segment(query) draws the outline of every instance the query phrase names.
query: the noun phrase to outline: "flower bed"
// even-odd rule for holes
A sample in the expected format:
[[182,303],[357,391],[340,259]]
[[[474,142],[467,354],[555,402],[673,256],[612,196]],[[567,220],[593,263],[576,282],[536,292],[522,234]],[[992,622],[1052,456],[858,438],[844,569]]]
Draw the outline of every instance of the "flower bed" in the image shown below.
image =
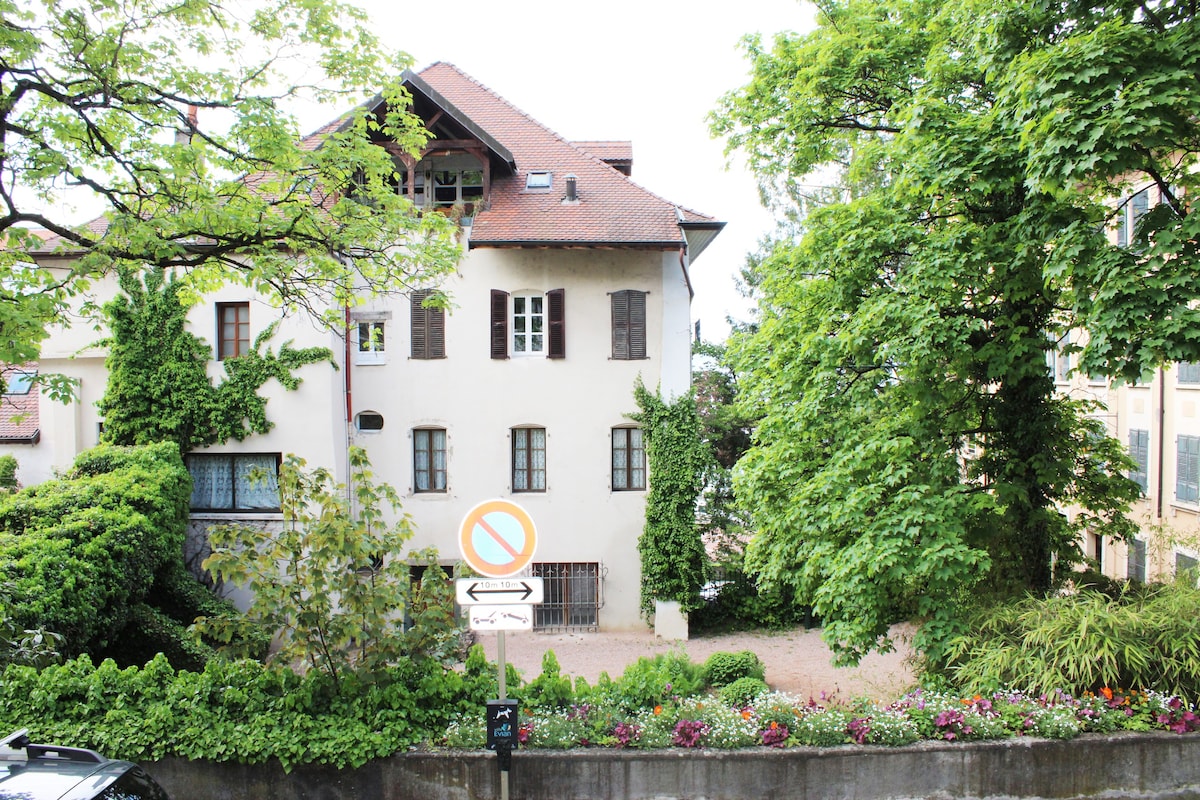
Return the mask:
[[[967,741],[1026,736],[1067,740],[1081,733],[1164,730],[1182,734],[1200,729],[1200,718],[1193,707],[1176,697],[1149,691],[1106,690],[1076,698],[1063,693],[1036,696],[1010,691],[964,698],[951,694],[917,691],[887,705],[864,700],[846,703],[825,698],[804,700],[784,693],[765,692],[741,708],[723,703],[714,696],[675,697],[630,714],[616,706],[583,704],[560,707],[526,707],[518,734],[521,747],[559,749],[594,746],[639,749],[694,748],[732,749],[752,747],[827,746],[858,744],[901,746],[922,740]],[[485,732],[481,713],[460,715],[448,728],[441,743],[449,748],[483,748]]]

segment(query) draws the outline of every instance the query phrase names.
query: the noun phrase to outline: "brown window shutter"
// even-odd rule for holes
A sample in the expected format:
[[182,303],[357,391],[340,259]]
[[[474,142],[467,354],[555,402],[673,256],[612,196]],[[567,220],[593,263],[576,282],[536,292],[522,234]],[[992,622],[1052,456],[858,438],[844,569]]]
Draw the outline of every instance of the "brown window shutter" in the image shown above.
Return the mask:
[[508,355],[508,293],[501,290],[491,290],[491,328],[490,339],[491,359],[506,359]]
[[429,310],[421,305],[429,293],[427,290],[413,292],[410,297],[411,315],[411,358],[416,359],[428,359],[428,342],[427,333]]
[[624,360],[629,358],[629,290],[621,290],[611,294],[612,338],[612,359],[617,360]]
[[646,315],[646,293],[641,291],[629,290],[629,359],[643,359],[647,358]]
[[548,350],[547,357],[556,359],[565,358],[565,296],[564,289],[552,289],[547,293],[548,327]]
[[427,357],[431,359],[440,359],[446,357],[445,337],[445,310],[440,308],[426,309],[427,321],[426,339],[427,343]]

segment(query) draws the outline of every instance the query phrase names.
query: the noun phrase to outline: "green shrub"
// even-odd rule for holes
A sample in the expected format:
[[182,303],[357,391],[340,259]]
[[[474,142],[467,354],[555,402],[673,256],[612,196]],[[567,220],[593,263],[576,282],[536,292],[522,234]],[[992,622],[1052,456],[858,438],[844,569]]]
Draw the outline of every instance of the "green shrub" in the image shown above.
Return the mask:
[[547,650],[543,656],[541,673],[527,684],[521,698],[525,705],[552,708],[566,708],[575,700],[571,678],[561,675],[561,669],[553,650]]
[[72,655],[104,647],[129,625],[133,608],[147,599],[158,572],[181,558],[192,482],[173,443],[131,448],[103,445],[80,454],[67,476],[0,497],[0,581],[12,586],[12,619],[23,628],[45,628],[66,636],[65,652]]
[[114,757],[149,762],[167,757],[258,763],[277,757],[287,770],[297,763],[316,762],[341,767],[358,766],[442,735],[452,715],[461,710],[463,680],[458,673],[431,662],[402,661],[384,671],[362,676],[352,692],[337,694],[327,673],[312,669],[301,677],[287,668],[268,667],[252,661],[211,660],[201,672],[177,671],[160,655],[143,667],[120,668],[111,659],[96,666],[86,657],[41,670],[11,665],[0,674],[0,727],[10,730],[28,726],[32,738],[94,748]]
[[613,694],[613,701],[627,711],[632,712],[670,702],[675,698],[694,696],[705,688],[701,667],[693,663],[683,653],[673,652],[658,655],[653,658],[642,657],[627,667],[620,679],[610,684],[607,689]]
[[703,665],[704,678],[709,685],[718,688],[725,686],[741,678],[750,677],[761,680],[765,679],[765,670],[761,661],[755,653],[744,650],[737,653],[723,652],[716,652],[710,655]]
[[786,587],[768,590],[761,589],[742,569],[739,554],[734,561],[718,565],[712,572],[723,577],[716,595],[689,614],[689,628],[694,634],[735,630],[770,629],[775,630],[789,629],[801,624],[808,626],[816,624],[810,609],[796,601],[791,590]]
[[0,455],[0,489],[16,489],[18,486],[17,474],[18,464],[16,457],[10,454]]
[[1087,589],[1072,595],[1027,600],[983,609],[970,620],[968,632],[951,641],[946,665],[929,665],[930,670],[967,694],[1014,686],[1038,692],[1061,690],[1076,695],[1105,688],[1152,689],[1194,701],[1200,697],[1200,619],[1195,612],[1200,605],[1200,589],[1181,582],[1129,590],[1114,597]]
[[748,676],[738,679],[720,688],[718,694],[721,702],[728,706],[740,708],[750,705],[758,696],[768,691],[768,686],[762,679]]

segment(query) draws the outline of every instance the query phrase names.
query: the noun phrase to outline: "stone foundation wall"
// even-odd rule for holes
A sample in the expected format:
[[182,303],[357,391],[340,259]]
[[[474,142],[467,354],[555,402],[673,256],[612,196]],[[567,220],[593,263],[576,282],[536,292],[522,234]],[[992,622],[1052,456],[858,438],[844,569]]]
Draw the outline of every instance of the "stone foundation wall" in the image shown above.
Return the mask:
[[[768,797],[795,800],[944,800],[951,798],[1080,798],[1170,800],[1200,797],[1200,735],[1151,734],[1086,735],[1070,741],[1026,739],[954,744],[927,742],[901,748],[862,747],[765,749],[734,751],[700,750],[639,751],[603,749],[515,752],[509,777],[509,797],[515,800],[757,800]],[[399,754],[352,770],[303,765],[286,774],[277,763],[250,765],[169,760],[145,765],[176,800],[496,800],[502,796],[495,754],[485,752],[443,751]]]

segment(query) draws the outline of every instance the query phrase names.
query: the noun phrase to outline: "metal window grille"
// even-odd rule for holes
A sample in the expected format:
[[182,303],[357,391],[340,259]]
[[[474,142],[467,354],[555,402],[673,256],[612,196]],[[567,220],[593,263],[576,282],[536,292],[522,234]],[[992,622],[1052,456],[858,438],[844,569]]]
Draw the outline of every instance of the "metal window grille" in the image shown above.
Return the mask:
[[604,569],[596,562],[550,562],[532,564],[533,577],[542,577],[544,584],[544,602],[534,607],[534,629],[544,632],[561,631],[598,631],[598,611],[603,605],[602,581]]
[[1200,362],[1182,362],[1178,366],[1177,380],[1179,384],[1200,384]]

